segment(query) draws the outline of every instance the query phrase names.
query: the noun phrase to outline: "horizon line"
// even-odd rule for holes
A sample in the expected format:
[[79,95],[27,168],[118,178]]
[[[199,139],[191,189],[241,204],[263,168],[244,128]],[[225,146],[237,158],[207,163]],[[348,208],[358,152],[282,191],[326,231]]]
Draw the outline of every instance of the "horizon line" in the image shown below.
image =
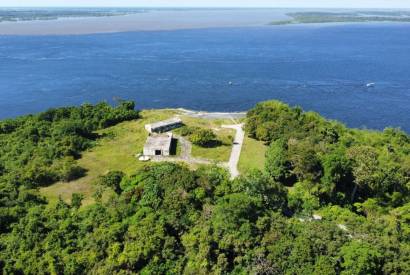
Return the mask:
[[1,6],[0,4],[0,8],[169,8],[206,9],[227,9],[225,8],[234,9],[369,9],[367,10],[376,9],[390,10],[399,9],[410,9],[410,5],[409,7],[353,7],[339,6],[335,7],[319,6],[266,6],[116,6],[112,5],[92,6],[81,6],[75,5],[71,6],[53,5],[26,6]]
[[227,9],[225,8],[234,9],[357,9],[380,10],[385,10],[406,9],[410,9],[410,7],[394,7],[390,8],[386,7],[348,7],[340,6],[336,7],[318,6],[117,6],[113,5],[93,6],[80,6],[76,5],[70,6],[50,5],[28,6],[1,6],[0,4],[0,8],[175,8],[198,9]]

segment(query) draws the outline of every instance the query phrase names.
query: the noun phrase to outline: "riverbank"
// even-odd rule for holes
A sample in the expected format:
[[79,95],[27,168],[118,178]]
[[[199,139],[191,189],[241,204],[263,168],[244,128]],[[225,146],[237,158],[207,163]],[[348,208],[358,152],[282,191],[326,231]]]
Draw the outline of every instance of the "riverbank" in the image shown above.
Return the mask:
[[208,119],[232,119],[232,120],[245,118],[244,117],[246,116],[246,112],[212,112],[200,111],[190,110],[182,108],[178,108],[177,110],[181,112],[185,115],[195,118]]

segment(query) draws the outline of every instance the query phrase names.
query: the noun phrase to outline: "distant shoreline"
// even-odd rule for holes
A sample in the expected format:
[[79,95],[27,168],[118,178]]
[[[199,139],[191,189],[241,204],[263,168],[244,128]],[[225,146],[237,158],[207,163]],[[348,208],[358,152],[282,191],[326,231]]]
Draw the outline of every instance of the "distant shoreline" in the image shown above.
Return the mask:
[[299,12],[287,13],[286,15],[292,19],[280,21],[272,21],[269,25],[281,25],[304,24],[317,24],[340,23],[358,23],[356,24],[365,23],[410,23],[410,11],[405,10],[395,11],[387,11],[389,10],[381,11],[362,11],[359,10],[355,11],[349,11],[327,12],[319,11],[313,12]]
[[250,27],[265,26],[275,20],[281,21],[289,19],[285,10],[267,9],[222,9],[220,10],[156,10],[145,12],[124,15],[106,16],[74,17],[64,17],[52,20],[36,20],[30,21],[0,22],[0,35],[80,35],[106,33],[133,32],[138,31],[166,31],[188,29],[222,28],[237,27]]
[[[177,8],[112,8],[108,9],[98,8],[88,9],[84,8],[56,9],[26,9],[0,8],[0,35],[32,36],[45,35],[82,35],[112,33],[147,31],[166,31],[196,29],[254,27],[289,25],[318,25],[388,23],[410,23],[410,10],[405,9],[395,10],[381,10],[377,9],[369,10],[328,9],[266,8]],[[26,13],[20,14],[21,10]]]

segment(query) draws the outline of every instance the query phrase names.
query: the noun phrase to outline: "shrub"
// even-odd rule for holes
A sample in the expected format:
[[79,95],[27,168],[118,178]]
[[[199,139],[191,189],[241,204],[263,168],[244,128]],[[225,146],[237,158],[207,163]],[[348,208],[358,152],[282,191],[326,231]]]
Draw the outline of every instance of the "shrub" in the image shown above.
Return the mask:
[[192,135],[192,134],[200,129],[199,127],[184,126],[180,128],[180,134],[183,136],[188,136]]
[[190,140],[193,144],[204,147],[208,146],[213,142],[216,140],[216,136],[213,132],[212,130],[206,129],[199,129],[190,135]]
[[102,176],[99,178],[99,182],[100,184],[111,188],[118,194],[120,194],[122,191],[120,184],[122,180],[125,175],[123,172],[119,171],[111,171],[106,174],[107,175]]

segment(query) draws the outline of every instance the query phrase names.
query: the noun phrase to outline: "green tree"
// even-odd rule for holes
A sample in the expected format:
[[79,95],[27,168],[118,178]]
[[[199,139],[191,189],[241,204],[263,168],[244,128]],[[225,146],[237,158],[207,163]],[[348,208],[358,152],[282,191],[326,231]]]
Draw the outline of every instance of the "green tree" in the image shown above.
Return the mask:
[[335,275],[337,274],[336,269],[336,262],[334,258],[330,257],[323,256],[319,256],[315,263],[314,268],[314,274],[318,274]]
[[349,148],[348,152],[348,156],[353,162],[353,168],[354,184],[355,182],[354,188],[351,193],[351,203],[355,200],[357,189],[368,187],[371,188],[376,185],[378,180],[379,174],[379,163],[377,158],[377,154],[373,148],[368,146],[359,146],[355,147]]
[[306,140],[300,141],[294,139],[289,146],[288,153],[290,162],[292,166],[292,171],[297,177],[300,181],[307,180],[313,182],[318,182],[323,174],[323,168],[319,157],[317,152],[315,151],[314,146],[310,141]]
[[123,172],[119,171],[111,171],[104,175],[99,177],[99,183],[104,186],[111,188],[118,194],[121,194],[122,190],[120,184],[125,175]]
[[268,176],[259,171],[253,171],[245,176],[241,177],[233,184],[232,191],[239,193],[244,193],[256,199],[261,201],[266,208],[270,210],[275,210],[280,212],[285,210],[287,203],[287,192],[283,185],[273,180]]
[[350,186],[353,180],[352,169],[352,165],[350,160],[345,156],[343,151],[338,150],[330,154],[326,154],[323,158],[322,162],[323,166],[324,174],[321,180],[321,193],[325,194],[325,198],[328,202],[331,198],[340,199],[335,192],[340,192],[344,195],[350,193]]
[[265,169],[273,179],[284,183],[288,183],[291,179],[291,170],[292,168],[289,160],[287,154],[287,145],[285,141],[281,140],[277,140],[272,142],[270,146],[266,153]]
[[204,146],[203,147],[212,145],[213,141],[214,143],[216,139],[216,136],[211,129],[198,129],[198,130],[191,134],[189,140],[193,143],[200,146]]
[[380,259],[382,256],[380,252],[371,245],[365,242],[357,241],[352,241],[341,248],[340,254],[342,261],[341,265],[343,269],[341,274],[352,275],[354,274],[357,275],[380,274],[381,270],[381,266]]
[[84,195],[82,194],[77,193],[73,193],[72,195],[71,202],[71,206],[75,209],[79,209],[81,207],[83,199],[84,199]]

